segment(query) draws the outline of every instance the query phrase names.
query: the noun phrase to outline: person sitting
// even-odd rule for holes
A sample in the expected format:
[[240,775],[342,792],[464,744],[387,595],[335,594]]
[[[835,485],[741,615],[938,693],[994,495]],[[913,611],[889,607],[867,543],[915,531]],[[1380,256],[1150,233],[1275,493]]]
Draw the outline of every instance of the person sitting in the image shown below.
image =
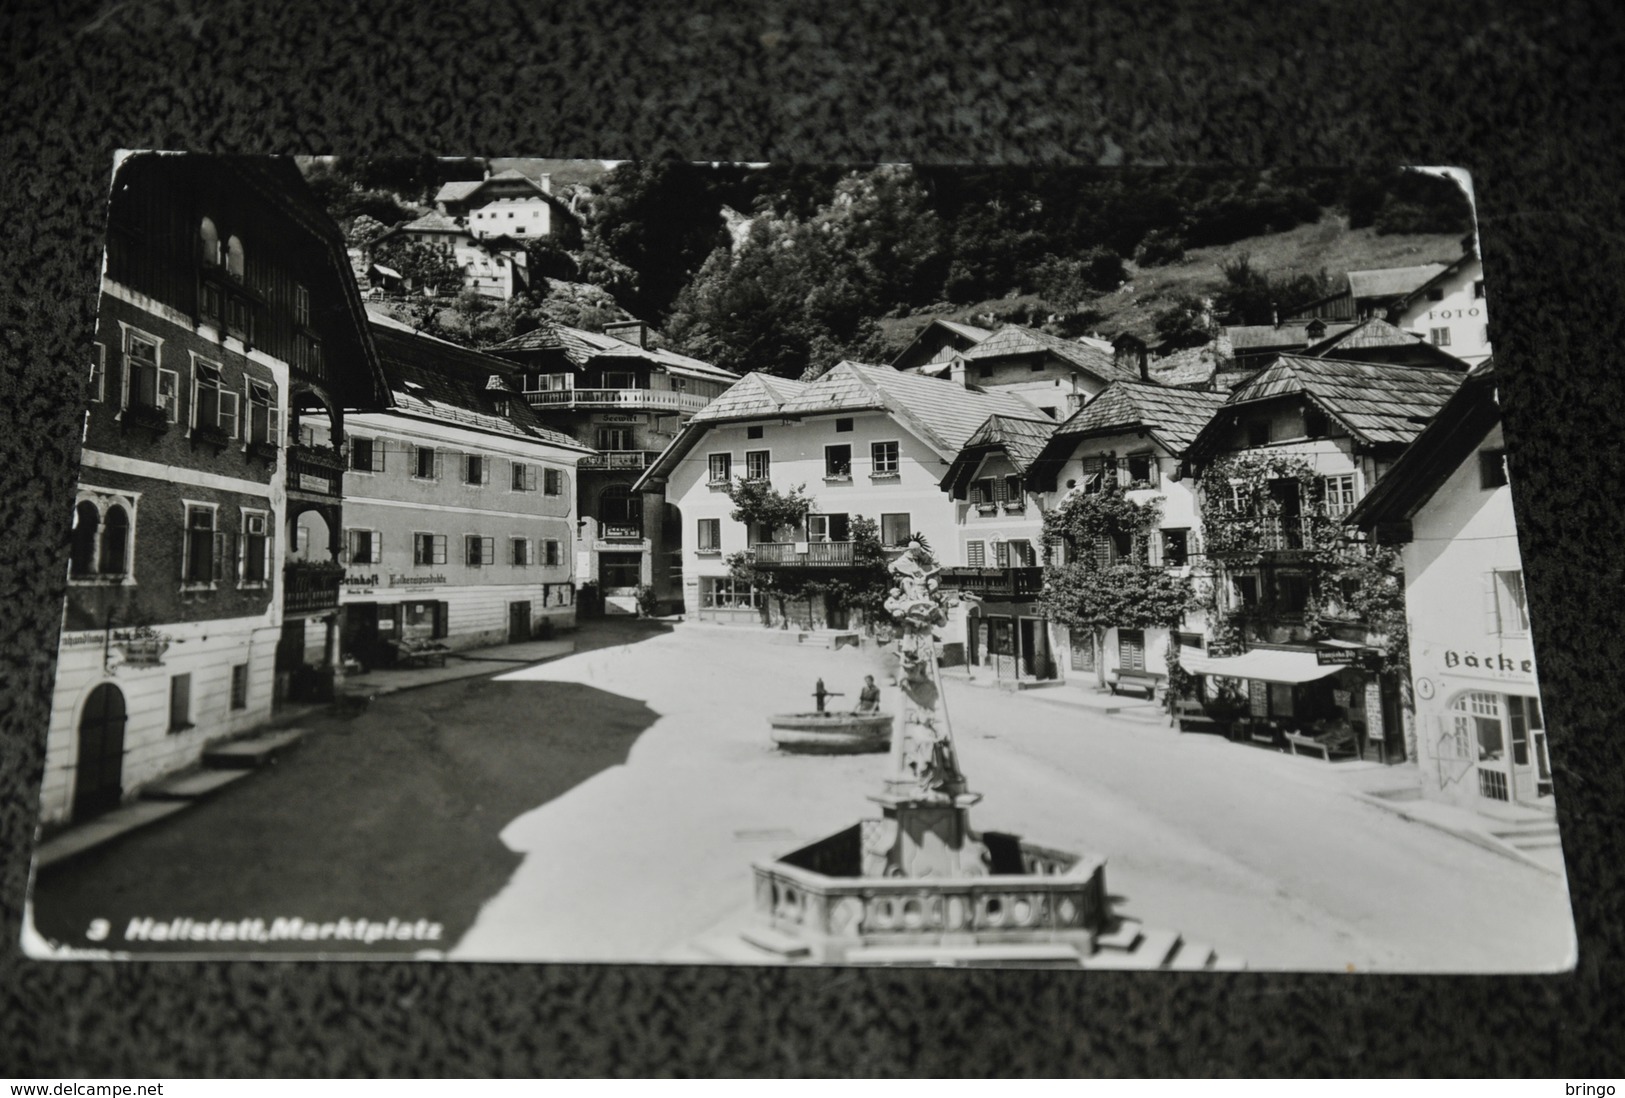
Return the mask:
[[866,675],[865,684],[860,693],[856,713],[873,713],[879,710],[880,691],[872,675]]

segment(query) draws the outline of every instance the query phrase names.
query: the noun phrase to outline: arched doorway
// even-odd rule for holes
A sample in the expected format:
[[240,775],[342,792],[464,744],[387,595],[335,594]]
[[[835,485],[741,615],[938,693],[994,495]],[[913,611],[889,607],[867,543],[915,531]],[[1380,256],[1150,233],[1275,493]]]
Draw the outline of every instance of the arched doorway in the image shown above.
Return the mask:
[[123,693],[111,683],[103,683],[93,689],[83,709],[79,723],[73,815],[74,820],[84,820],[118,806],[122,795],[122,761],[127,714]]

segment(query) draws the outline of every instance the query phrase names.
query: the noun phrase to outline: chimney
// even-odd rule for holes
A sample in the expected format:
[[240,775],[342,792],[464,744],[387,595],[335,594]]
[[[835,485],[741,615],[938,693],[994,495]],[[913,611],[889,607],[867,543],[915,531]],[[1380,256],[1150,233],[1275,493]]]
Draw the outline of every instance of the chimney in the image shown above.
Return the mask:
[[1148,348],[1145,342],[1126,332],[1113,339],[1114,363],[1118,368],[1119,374],[1128,371],[1133,366],[1137,366],[1139,376],[1142,381],[1149,382]]
[[605,334],[643,349],[648,349],[648,328],[644,321],[631,321],[607,323],[604,327]]

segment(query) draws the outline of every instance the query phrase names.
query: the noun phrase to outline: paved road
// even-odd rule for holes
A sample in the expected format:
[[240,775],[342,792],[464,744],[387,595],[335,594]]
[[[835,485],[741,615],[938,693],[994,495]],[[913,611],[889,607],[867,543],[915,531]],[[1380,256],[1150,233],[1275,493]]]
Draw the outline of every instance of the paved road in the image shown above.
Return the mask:
[[[1565,967],[1573,951],[1569,906],[1562,880],[1429,828],[1410,823],[1347,795],[1337,769],[1327,764],[1074,710],[952,682],[946,691],[966,773],[985,799],[972,815],[976,826],[1021,833],[1046,845],[1108,854],[1108,886],[1123,913],[1178,930],[1246,959],[1253,968],[1413,971],[1543,971]],[[510,824],[502,838],[525,859],[504,890],[486,905],[455,953],[460,956],[600,959],[659,958],[735,914],[751,895],[748,865],[876,813],[864,796],[879,787],[885,757],[796,758],[770,750],[765,714],[804,707],[815,678],[853,694],[868,666],[863,652],[810,650],[765,643],[761,633],[690,629],[621,651],[602,650],[504,676],[507,681],[585,682],[644,702],[661,717],[634,745],[626,766],[607,770]]]

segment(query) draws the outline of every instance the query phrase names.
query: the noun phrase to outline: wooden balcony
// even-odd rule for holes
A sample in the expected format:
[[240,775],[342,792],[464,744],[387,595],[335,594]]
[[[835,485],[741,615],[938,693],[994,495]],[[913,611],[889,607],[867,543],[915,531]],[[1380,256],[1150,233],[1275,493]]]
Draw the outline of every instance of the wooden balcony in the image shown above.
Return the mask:
[[631,409],[690,413],[699,411],[709,403],[711,398],[695,394],[670,390],[648,389],[565,389],[525,393],[524,397],[533,408],[542,409]]
[[989,599],[1031,599],[1041,593],[1043,585],[1043,568],[1039,566],[1018,566],[1003,568],[950,567],[942,569],[939,577],[942,587]]
[[604,451],[581,458],[576,466],[580,470],[641,470],[652,464],[659,455],[660,451],[643,450],[631,451]]
[[341,497],[344,466],[343,458],[332,448],[294,445],[287,448],[288,461],[287,486],[291,492],[337,499]]
[[830,568],[851,567],[854,563],[853,543],[848,541],[838,542],[815,542],[800,543],[759,543],[752,547],[753,562],[759,567],[797,567]]
[[304,615],[329,611],[338,608],[343,571],[342,567],[330,562],[289,561],[284,569],[283,608],[285,615]]

